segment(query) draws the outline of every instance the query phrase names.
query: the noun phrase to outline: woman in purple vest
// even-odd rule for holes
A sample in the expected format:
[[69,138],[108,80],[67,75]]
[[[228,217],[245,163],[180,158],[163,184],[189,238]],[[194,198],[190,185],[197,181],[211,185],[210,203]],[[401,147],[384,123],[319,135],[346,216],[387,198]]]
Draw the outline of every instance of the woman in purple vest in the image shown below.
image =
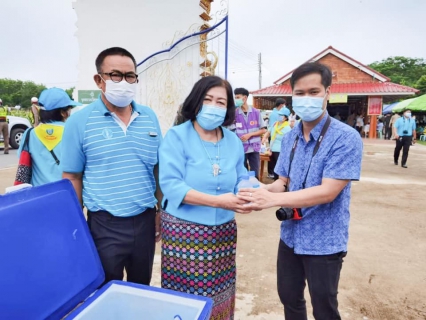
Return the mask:
[[159,154],[159,182],[164,195],[162,218],[162,262],[161,283],[163,288],[211,297],[214,301],[213,311],[210,319],[233,319],[235,303],[236,273],[236,266],[235,262],[237,230],[233,212],[248,213],[245,209],[246,202],[238,199],[235,195],[238,183],[247,172],[244,166],[244,153],[242,143],[234,133],[222,127],[233,123],[235,110],[231,86],[227,81],[215,76],[203,78],[197,82],[182,106],[181,113],[185,122],[169,129],[160,147]]

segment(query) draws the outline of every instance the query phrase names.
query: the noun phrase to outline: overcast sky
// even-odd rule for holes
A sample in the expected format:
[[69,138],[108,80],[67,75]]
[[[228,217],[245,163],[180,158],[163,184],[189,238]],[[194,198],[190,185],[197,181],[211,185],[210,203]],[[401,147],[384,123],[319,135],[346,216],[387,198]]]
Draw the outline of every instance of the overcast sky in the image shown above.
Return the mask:
[[[233,86],[244,87],[253,90],[258,88],[257,53],[262,52],[263,87],[271,85],[280,77],[318,53],[330,45],[359,61],[366,64],[392,56],[402,56],[426,58],[425,23],[426,1],[421,0],[230,0],[229,14],[230,18],[230,80]],[[76,84],[79,53],[78,43],[75,36],[77,16],[72,8],[72,0],[0,0],[0,78],[30,80],[47,85],[68,88]],[[136,56],[138,62],[145,57]],[[160,48],[153,48],[153,53]]]

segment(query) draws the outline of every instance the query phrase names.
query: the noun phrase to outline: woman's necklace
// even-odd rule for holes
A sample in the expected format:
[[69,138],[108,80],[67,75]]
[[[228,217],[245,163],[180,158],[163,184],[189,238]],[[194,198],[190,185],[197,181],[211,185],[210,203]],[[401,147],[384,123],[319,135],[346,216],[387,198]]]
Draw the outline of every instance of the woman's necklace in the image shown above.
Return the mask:
[[217,163],[211,158],[200,136],[197,131],[197,134],[200,140],[200,142],[203,147],[212,166],[212,172],[214,177],[218,176],[221,172],[220,165],[219,166],[220,160],[220,147],[218,138],[217,127],[215,130],[216,136],[217,142],[216,140],[217,148],[217,152],[216,159]]

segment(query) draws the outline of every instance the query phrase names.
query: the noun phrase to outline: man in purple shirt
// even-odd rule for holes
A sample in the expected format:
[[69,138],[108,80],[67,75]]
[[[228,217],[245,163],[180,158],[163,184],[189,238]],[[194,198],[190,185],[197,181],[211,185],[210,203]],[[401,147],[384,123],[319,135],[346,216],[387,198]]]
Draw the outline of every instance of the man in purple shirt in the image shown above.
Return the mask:
[[257,178],[259,179],[260,156],[261,142],[261,137],[266,131],[266,126],[259,110],[248,105],[247,101],[249,94],[248,90],[244,88],[237,88],[234,90],[235,98],[235,103],[237,107],[235,117],[235,132],[243,143],[245,155],[244,163],[246,168],[255,172]]

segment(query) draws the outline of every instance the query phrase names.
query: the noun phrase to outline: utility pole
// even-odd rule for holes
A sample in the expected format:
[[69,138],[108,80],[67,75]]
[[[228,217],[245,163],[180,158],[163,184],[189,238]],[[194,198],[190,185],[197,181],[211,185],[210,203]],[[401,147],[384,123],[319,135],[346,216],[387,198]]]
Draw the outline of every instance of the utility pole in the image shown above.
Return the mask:
[[262,60],[261,53],[259,53],[258,58],[259,75],[259,89],[263,88],[262,87]]

